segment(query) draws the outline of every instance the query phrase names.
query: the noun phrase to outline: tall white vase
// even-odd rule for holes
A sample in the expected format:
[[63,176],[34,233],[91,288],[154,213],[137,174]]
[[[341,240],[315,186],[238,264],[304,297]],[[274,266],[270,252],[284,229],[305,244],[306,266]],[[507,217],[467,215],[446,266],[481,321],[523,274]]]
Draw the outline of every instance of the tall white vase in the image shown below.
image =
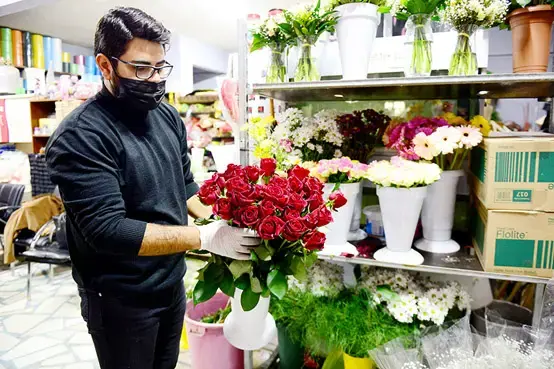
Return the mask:
[[242,291],[238,287],[235,291],[234,298],[231,299],[231,306],[232,310],[225,320],[224,325],[224,335],[231,345],[240,349],[248,351],[257,350],[267,345],[275,336],[277,332],[274,317],[267,311],[269,310],[270,298],[265,298],[261,297],[258,303],[254,309],[247,312],[242,309],[241,301]]
[[239,162],[237,144],[233,144],[231,145],[210,145],[206,148],[212,153],[216,166],[217,172],[224,172],[229,164],[238,164]]
[[367,3],[352,3],[338,6],[336,10],[339,15],[338,23],[336,27],[342,67],[343,79],[348,80],[366,79],[368,72],[372,46],[376,37],[376,33],[381,18],[376,5]]
[[[356,198],[361,188],[359,183],[340,184],[340,190],[347,199],[347,203],[337,211],[333,211],[333,222],[326,226],[327,230],[325,248],[320,253],[327,255],[340,255],[346,253],[357,255],[357,250],[352,244],[348,243],[348,236],[356,203]],[[333,183],[327,183],[324,189],[324,198],[328,198],[335,186]]]
[[445,254],[446,253],[454,253],[460,250],[460,245],[451,238],[455,207],[457,188],[459,178],[463,176],[464,170],[457,170],[455,171],[444,171],[441,175],[441,179],[429,186],[428,193],[423,205],[422,214],[422,222],[424,238],[416,242],[416,247],[420,250],[435,253]]
[[410,265],[419,265],[423,263],[423,256],[416,251],[412,249],[413,239],[417,226],[423,203],[427,193],[427,187],[408,188],[377,187],[377,193],[379,200],[385,233],[385,237],[387,246],[379,250],[374,254],[374,258],[379,261]]
[[367,237],[367,233],[360,228],[361,222],[362,204],[363,206],[363,186],[361,181],[359,184],[360,189],[354,201],[354,206],[352,219],[348,236],[348,241],[361,241]]

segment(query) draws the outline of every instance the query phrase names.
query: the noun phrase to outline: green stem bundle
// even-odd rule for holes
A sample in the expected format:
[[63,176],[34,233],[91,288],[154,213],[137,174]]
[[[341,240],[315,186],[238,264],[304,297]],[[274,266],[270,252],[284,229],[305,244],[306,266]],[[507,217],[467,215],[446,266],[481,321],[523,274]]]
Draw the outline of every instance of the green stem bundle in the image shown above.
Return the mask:
[[316,63],[316,59],[312,55],[312,51],[313,45],[308,43],[304,43],[301,47],[301,56],[296,70],[295,77],[295,82],[305,82],[320,81],[320,75],[318,71]]
[[429,36],[428,32],[426,28],[429,27],[428,23],[430,19],[428,15],[413,15],[411,20],[415,25],[413,37],[412,50],[410,69],[410,74],[414,76],[426,76],[430,75],[432,68],[432,41]]
[[285,48],[276,48],[271,50],[271,55],[270,64],[267,72],[266,79],[266,83],[281,83],[286,82],[286,78],[287,72],[284,60],[284,56]]
[[449,75],[457,75],[462,76],[475,75],[478,73],[477,58],[471,47],[470,39],[477,27],[470,25],[458,31],[458,38],[457,45],[451,60],[449,71]]

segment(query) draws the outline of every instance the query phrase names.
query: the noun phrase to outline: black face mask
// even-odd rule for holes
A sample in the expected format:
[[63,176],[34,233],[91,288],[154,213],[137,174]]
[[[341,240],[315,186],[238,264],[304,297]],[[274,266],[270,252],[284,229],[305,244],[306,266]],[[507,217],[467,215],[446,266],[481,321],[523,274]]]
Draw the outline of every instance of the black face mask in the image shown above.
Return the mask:
[[161,102],[165,94],[165,89],[166,81],[154,82],[117,77],[117,82],[114,87],[114,94],[117,99],[126,103],[133,109],[145,112],[157,108]]

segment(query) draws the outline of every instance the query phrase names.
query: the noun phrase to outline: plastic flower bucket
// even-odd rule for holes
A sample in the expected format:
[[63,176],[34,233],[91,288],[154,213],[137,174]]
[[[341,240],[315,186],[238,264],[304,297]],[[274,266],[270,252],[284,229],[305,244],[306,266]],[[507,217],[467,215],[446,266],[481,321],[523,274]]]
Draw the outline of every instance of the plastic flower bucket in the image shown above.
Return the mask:
[[344,353],[344,369],[376,369],[377,367],[375,363],[372,359],[368,358],[356,358]]
[[192,368],[199,369],[244,369],[244,360],[243,351],[236,348],[231,345],[224,336],[223,331],[223,324],[207,324],[200,321],[202,317],[212,314],[225,307],[230,297],[223,294],[217,294],[213,298],[206,302],[194,306],[193,301],[187,302],[187,311],[185,315],[185,323],[191,356]]
[[302,367],[304,362],[304,349],[299,343],[293,342],[286,327],[277,324],[278,335],[280,364],[280,369],[297,369]]

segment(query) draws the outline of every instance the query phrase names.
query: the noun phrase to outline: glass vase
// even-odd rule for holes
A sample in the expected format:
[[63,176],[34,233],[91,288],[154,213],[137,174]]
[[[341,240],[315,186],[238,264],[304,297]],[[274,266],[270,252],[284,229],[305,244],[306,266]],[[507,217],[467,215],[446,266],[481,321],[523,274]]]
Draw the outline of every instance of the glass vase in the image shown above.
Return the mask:
[[266,83],[281,83],[286,82],[287,71],[285,62],[286,58],[285,48],[270,48],[270,58],[266,76]]
[[449,75],[466,76],[478,74],[477,57],[473,50],[470,42],[473,35],[478,28],[473,25],[469,25],[456,30],[458,31],[458,36],[456,48],[452,56],[449,71]]
[[320,75],[317,66],[317,61],[314,55],[314,51],[315,45],[310,43],[303,43],[300,48],[300,56],[294,79],[295,82],[303,82],[320,81]]
[[431,25],[431,16],[427,14],[417,14],[409,17],[406,26],[406,40],[405,45],[407,56],[404,70],[406,77],[413,77],[430,76],[432,69],[432,53],[433,33]]

